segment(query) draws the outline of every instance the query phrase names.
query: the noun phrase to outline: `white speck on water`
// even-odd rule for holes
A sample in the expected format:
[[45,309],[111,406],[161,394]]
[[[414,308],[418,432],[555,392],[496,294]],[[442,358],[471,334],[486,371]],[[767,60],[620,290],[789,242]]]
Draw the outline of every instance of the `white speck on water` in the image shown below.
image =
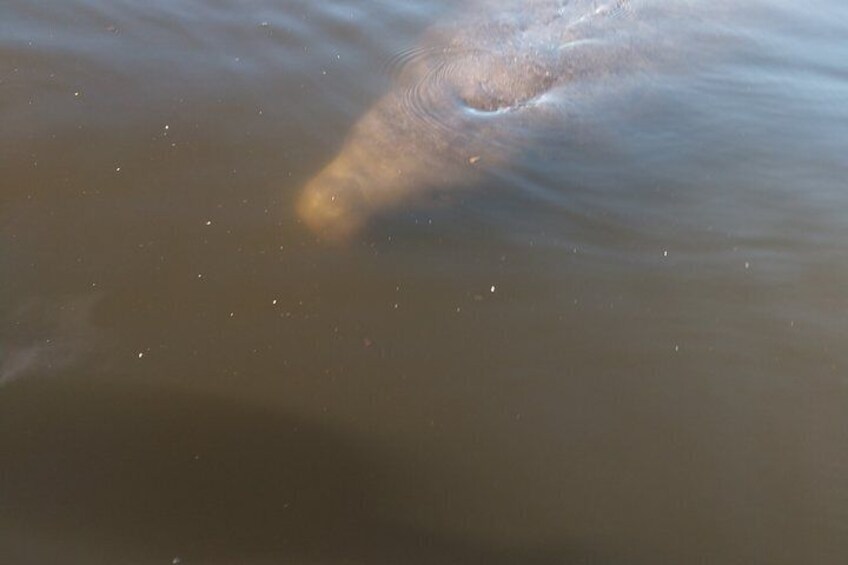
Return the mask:
[[493,284],[490,288],[490,292],[493,293],[495,292],[496,288]]
[[751,268],[750,267],[750,262],[746,261],[744,264],[744,268],[747,269]]
[[169,130],[169,125],[167,124],[165,124],[164,128],[165,130]]
[[140,359],[142,358],[144,354],[143,352],[139,352],[138,354],[138,358]]
[[116,167],[115,171],[118,172],[120,172],[121,171],[121,167]]
[[668,257],[668,251],[666,250],[663,251],[663,256],[666,257]]
[[230,312],[229,315],[229,317],[232,317],[230,318],[234,317],[235,313],[234,315],[234,312]]
[[679,345],[675,345],[674,348],[675,352],[679,352]]
[[74,96],[77,97],[80,95],[80,92],[76,91],[75,93],[74,91]]
[[277,299],[273,299],[272,301],[272,305],[276,305],[277,303]]
[[210,226],[212,225],[212,221],[211,220],[207,220],[205,223],[206,226]]
[[180,557],[177,556],[172,559],[172,565],[180,565],[182,561]]
[[198,273],[200,274],[197,274],[197,278],[200,279],[202,279],[203,276],[202,273]]

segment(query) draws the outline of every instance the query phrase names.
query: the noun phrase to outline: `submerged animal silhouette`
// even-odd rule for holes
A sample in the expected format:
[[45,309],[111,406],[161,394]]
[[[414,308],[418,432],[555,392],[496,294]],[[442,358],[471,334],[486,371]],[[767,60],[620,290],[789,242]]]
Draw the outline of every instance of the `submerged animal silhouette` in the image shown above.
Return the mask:
[[394,86],[357,122],[337,156],[304,187],[297,205],[298,214],[310,229],[328,239],[343,239],[357,232],[373,217],[445,189],[473,184],[488,165],[512,161],[527,146],[534,132],[562,120],[563,107],[553,93],[565,86],[611,76],[649,58],[634,36],[644,31],[634,20],[629,0],[489,0],[476,3],[445,25],[438,25],[426,32],[418,47],[406,53]]

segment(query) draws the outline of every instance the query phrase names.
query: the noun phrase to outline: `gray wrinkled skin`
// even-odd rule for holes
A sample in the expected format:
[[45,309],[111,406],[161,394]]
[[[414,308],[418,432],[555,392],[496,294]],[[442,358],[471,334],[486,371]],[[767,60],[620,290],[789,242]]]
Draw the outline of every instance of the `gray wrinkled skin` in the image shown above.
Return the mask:
[[570,85],[604,80],[637,67],[644,67],[662,55],[655,45],[643,40],[652,30],[636,16],[632,0],[549,0],[491,0],[475,3],[448,23],[429,30],[400,70],[393,88],[377,101],[353,128],[338,155],[304,187],[298,203],[299,216],[307,226],[326,240],[343,240],[358,232],[372,217],[419,200],[437,191],[472,185],[487,166],[514,158],[528,141],[526,133],[556,122],[550,118],[562,113],[555,93]]

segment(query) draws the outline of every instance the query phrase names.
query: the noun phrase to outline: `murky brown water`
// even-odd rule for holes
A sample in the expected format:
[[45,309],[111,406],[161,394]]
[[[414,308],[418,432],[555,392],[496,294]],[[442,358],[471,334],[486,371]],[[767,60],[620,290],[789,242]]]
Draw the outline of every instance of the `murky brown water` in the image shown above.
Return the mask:
[[[369,211],[366,225],[332,244],[296,211],[301,188],[341,151],[348,132],[424,52],[432,25],[490,20],[507,1],[467,12],[443,1],[332,0],[4,1],[0,15],[0,562],[19,564],[503,563],[508,564],[840,564],[848,562],[848,53],[848,13],[842,2],[612,2],[610,17],[586,34],[604,39],[576,59],[568,84],[521,104],[551,110],[542,121],[473,115],[502,150],[496,161],[453,140],[452,153],[482,175],[452,173],[435,192]],[[432,158],[413,132],[389,141],[409,168]],[[450,134],[457,123],[422,112]],[[427,110],[423,87],[411,108]]]

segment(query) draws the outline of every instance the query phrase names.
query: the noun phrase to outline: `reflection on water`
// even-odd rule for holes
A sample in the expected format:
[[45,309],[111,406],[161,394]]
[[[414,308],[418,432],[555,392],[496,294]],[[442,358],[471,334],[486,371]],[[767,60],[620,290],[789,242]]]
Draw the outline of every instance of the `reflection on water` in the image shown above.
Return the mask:
[[[0,12],[0,554],[17,563],[611,563],[843,564],[848,558],[848,322],[848,238],[845,143],[848,138],[848,11],[836,0],[674,3],[651,0],[616,2],[599,51],[587,50],[544,121],[490,122],[486,140],[508,149],[493,159],[459,146],[461,164],[482,174],[455,177],[434,196],[400,202],[341,245],[326,245],[295,213],[301,189],[339,153],[354,125],[393,88],[403,88],[410,66],[429,58],[433,32],[491,20],[505,2],[464,12],[448,2],[327,1],[33,2],[11,0]],[[428,89],[414,109],[427,111]],[[527,0],[527,11],[552,3]]]

